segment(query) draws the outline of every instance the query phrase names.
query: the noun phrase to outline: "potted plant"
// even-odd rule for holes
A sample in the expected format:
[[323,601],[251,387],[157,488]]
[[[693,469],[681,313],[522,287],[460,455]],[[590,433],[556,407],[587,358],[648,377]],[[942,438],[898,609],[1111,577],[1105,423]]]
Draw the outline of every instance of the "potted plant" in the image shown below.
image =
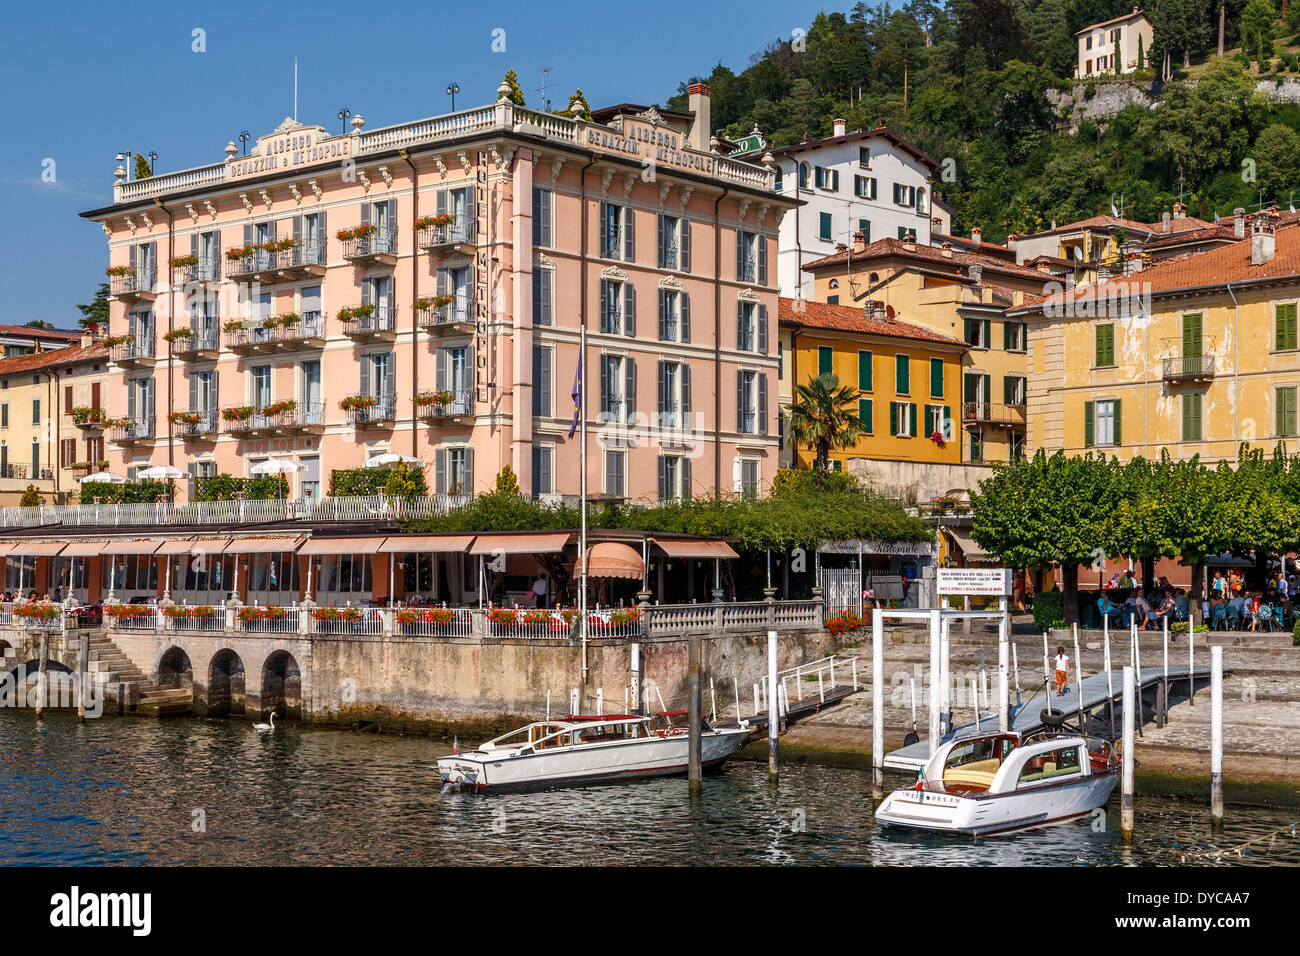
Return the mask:
[[190,340],[195,334],[192,329],[186,327],[184,328],[178,328],[168,332],[163,335],[164,340],[170,343],[175,343],[182,340]]
[[106,417],[105,412],[101,409],[88,406],[78,406],[73,408],[69,412],[70,416],[75,424],[103,423]]
[[132,276],[136,274],[136,270],[129,266],[121,265],[107,267],[105,271],[107,276],[116,278],[117,277]]
[[336,236],[339,240],[345,242],[357,239],[363,239],[373,235],[377,232],[377,227],[372,224],[363,224],[352,228],[339,230]]
[[378,404],[378,399],[373,396],[367,395],[354,395],[346,397],[339,402],[339,409],[346,411],[351,411],[364,409],[373,407]]
[[197,255],[189,254],[188,255],[174,256],[169,259],[169,264],[172,269],[182,269],[196,266],[200,263]]
[[418,231],[432,227],[439,228],[447,226],[453,223],[456,217],[453,215],[446,214],[436,216],[428,215],[415,220],[414,226]]
[[493,607],[488,610],[487,615],[489,622],[495,625],[502,626],[515,626],[518,622],[518,615],[515,609],[499,607]]
[[347,322],[362,318],[368,318],[373,315],[376,307],[372,304],[365,304],[363,305],[344,307],[338,311],[337,317],[340,321]]
[[55,602],[35,601],[26,601],[14,605],[12,610],[13,614],[28,621],[49,621],[59,618],[63,607]]
[[203,414],[193,411],[176,411],[168,414],[168,420],[170,424],[191,425],[189,426],[197,425],[203,421]]
[[266,406],[262,409],[262,413],[268,416],[272,416],[290,412],[297,408],[297,404],[296,400],[290,399],[285,399]]
[[222,327],[223,332],[230,333],[237,333],[245,330],[244,321],[237,319],[225,321]]
[[134,335],[128,334],[112,336],[106,337],[103,341],[104,346],[111,349],[122,345],[131,344],[134,340]]
[[256,411],[254,407],[250,405],[244,405],[223,409],[221,413],[224,421],[231,422],[242,422],[251,418]]

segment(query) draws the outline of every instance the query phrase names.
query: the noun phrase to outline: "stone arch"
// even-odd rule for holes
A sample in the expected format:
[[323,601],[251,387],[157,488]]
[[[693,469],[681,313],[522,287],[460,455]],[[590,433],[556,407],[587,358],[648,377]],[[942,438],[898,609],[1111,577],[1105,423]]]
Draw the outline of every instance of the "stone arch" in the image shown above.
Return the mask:
[[[0,692],[5,698],[0,702],[6,707],[32,708],[36,706],[36,690],[40,665],[38,657],[22,663],[16,658],[10,658],[12,665],[4,668],[9,677]],[[75,700],[69,699],[70,687],[62,689],[56,684],[48,684],[45,706],[49,709],[75,706]],[[48,657],[46,663],[47,682],[53,674],[72,682],[77,677],[74,671],[53,657]]]
[[192,664],[186,651],[177,645],[171,645],[161,654],[155,670],[155,683],[160,688],[182,688],[192,690],[194,677]]
[[287,651],[280,649],[270,654],[263,665],[261,675],[261,711],[264,717],[274,710],[283,719],[301,720],[302,714],[301,672],[295,658]]
[[243,662],[235,651],[229,648],[223,648],[214,655],[209,666],[206,700],[206,712],[209,717],[240,716],[245,715],[245,675]]

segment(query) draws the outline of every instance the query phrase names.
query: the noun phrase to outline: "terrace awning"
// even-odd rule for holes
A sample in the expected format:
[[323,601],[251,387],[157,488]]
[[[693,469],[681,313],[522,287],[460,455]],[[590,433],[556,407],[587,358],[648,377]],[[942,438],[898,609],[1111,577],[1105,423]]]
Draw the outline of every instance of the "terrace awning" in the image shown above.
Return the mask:
[[973,560],[991,558],[989,554],[975,542],[968,532],[952,528],[946,528],[945,531],[966,557]]
[[[589,577],[640,580],[645,572],[645,566],[640,554],[628,545],[614,542],[602,542],[590,546],[587,551],[587,573]],[[576,562],[575,575],[582,575],[582,562]]]
[[386,539],[383,535],[363,537],[331,538],[310,538],[298,549],[298,554],[307,556],[378,553],[379,549]]
[[378,553],[413,553],[430,552],[451,553],[464,552],[474,540],[475,535],[440,534],[442,535],[401,535],[388,537],[378,549]]
[[714,540],[692,539],[679,539],[652,537],[651,541],[669,557],[684,559],[735,559],[739,556],[726,542]]
[[507,555],[553,553],[563,551],[572,535],[570,531],[555,532],[504,534],[479,534],[468,552],[472,555],[481,555],[488,556],[498,553]]
[[129,539],[127,540],[105,542],[97,553],[108,556],[121,556],[141,554],[151,555],[157,550],[160,544],[159,540],[143,539]]
[[109,542],[95,540],[91,541],[82,540],[69,543],[62,551],[62,557],[89,557],[99,555]]
[[306,539],[301,536],[284,536],[278,537],[271,536],[267,537],[257,537],[231,538],[226,548],[227,553],[238,554],[253,554],[287,552],[297,551],[298,546]]
[[0,556],[2,556],[10,553],[16,542],[0,542]]
[[35,557],[47,557],[59,554],[67,544],[67,541],[34,540],[15,542],[8,552],[12,556]]

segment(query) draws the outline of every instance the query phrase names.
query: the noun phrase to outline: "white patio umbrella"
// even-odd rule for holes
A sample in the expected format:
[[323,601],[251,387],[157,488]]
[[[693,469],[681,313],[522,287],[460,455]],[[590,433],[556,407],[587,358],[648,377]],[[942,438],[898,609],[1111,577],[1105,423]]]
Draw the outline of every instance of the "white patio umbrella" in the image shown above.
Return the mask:
[[83,484],[90,483],[102,483],[123,484],[127,482],[127,477],[111,472],[97,472],[83,477],[78,481]]
[[263,475],[295,473],[301,470],[302,466],[294,460],[271,458],[252,466],[250,470],[253,475]]
[[373,456],[365,461],[363,467],[369,468],[386,467],[402,463],[424,465],[423,460],[412,456],[389,452]]
[[150,480],[173,480],[186,478],[188,473],[171,465],[158,465],[144,469],[137,473],[137,477]]

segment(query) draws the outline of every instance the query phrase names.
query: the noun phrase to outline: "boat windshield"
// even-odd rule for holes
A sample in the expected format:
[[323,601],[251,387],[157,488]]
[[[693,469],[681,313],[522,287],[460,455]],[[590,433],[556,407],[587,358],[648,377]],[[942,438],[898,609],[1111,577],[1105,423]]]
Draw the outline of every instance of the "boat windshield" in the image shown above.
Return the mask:
[[946,757],[941,780],[931,784],[937,789],[956,794],[980,793],[989,789],[1004,757],[1016,747],[1017,739],[1014,734],[995,736],[983,736],[955,743]]
[[1018,783],[1033,782],[1081,773],[1079,744],[1038,754],[1028,759],[1019,776]]

